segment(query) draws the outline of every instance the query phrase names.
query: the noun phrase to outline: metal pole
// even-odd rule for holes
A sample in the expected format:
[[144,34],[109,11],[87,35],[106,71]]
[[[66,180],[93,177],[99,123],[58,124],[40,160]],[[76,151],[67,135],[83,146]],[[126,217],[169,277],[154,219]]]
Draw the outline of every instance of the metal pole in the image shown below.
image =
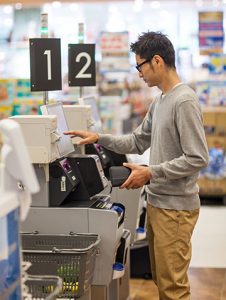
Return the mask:
[[[41,38],[48,38],[48,14],[46,13],[42,13],[41,16]],[[46,105],[49,103],[48,91],[44,91],[43,94],[43,104]]]
[[[78,43],[83,44],[84,42],[84,23],[79,23],[78,26]],[[81,85],[79,88],[79,97],[82,98],[83,94],[84,90],[83,92],[83,88]]]

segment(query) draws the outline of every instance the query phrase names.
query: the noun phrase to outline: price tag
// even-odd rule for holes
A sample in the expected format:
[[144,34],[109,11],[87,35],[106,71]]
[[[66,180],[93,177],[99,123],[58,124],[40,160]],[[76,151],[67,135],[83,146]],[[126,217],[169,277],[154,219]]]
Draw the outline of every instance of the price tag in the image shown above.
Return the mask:
[[31,91],[45,91],[60,90],[62,89],[61,62],[61,50],[60,39],[50,38],[38,38],[29,40],[30,48],[30,62],[31,84]]
[[68,58],[69,66],[68,65],[69,71],[68,75],[69,74],[68,78],[69,82],[69,86],[95,86],[96,84],[96,80],[95,57],[95,44],[69,44]]

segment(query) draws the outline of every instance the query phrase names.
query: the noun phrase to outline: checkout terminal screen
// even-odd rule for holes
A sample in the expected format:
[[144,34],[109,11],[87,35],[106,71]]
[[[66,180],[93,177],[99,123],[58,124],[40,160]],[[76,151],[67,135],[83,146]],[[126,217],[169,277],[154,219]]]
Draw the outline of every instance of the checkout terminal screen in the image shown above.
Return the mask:
[[91,106],[91,110],[92,116],[94,123],[94,127],[92,131],[99,132],[103,131],[102,130],[102,124],[99,113],[96,101],[96,98],[93,96],[87,96],[82,98],[82,101],[84,105],[89,105]]
[[41,108],[42,114],[55,115],[56,115],[57,119],[57,130],[61,137],[57,144],[60,156],[62,157],[74,151],[74,147],[71,140],[70,136],[64,135],[63,133],[68,130],[68,126],[66,120],[63,108],[62,103],[57,103],[55,104],[51,104],[42,106]]

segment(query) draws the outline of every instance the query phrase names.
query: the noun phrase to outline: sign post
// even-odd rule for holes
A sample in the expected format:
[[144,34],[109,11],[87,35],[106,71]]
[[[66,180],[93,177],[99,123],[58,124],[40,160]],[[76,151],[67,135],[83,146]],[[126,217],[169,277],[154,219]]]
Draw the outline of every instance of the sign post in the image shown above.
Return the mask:
[[83,23],[79,23],[79,44],[68,44],[68,70],[69,70],[68,74],[69,86],[80,86],[80,99],[83,95],[83,86],[96,86],[96,79],[95,56],[95,44],[84,44],[84,27]]
[[43,103],[48,105],[48,91],[57,90],[62,90],[61,67],[61,52],[60,39],[52,38],[48,38],[48,28],[47,15],[43,13],[42,17],[41,38],[29,39],[30,49],[30,62],[31,84],[31,91],[44,91],[44,98]]
[[[43,14],[45,13],[41,14],[41,38],[48,38],[48,14]],[[45,90],[43,93],[43,104],[46,105],[49,103],[48,94],[47,90],[46,92]]]

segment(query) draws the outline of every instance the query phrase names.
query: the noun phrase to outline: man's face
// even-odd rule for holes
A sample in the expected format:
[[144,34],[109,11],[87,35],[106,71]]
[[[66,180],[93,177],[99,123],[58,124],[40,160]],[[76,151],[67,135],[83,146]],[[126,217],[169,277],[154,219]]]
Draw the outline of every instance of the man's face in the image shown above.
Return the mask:
[[159,69],[155,60],[155,57],[154,57],[149,61],[145,60],[147,59],[142,58],[138,55],[136,55],[136,59],[137,67],[139,73],[139,77],[142,78],[143,78],[144,82],[150,87],[157,86],[159,85],[160,79]]

